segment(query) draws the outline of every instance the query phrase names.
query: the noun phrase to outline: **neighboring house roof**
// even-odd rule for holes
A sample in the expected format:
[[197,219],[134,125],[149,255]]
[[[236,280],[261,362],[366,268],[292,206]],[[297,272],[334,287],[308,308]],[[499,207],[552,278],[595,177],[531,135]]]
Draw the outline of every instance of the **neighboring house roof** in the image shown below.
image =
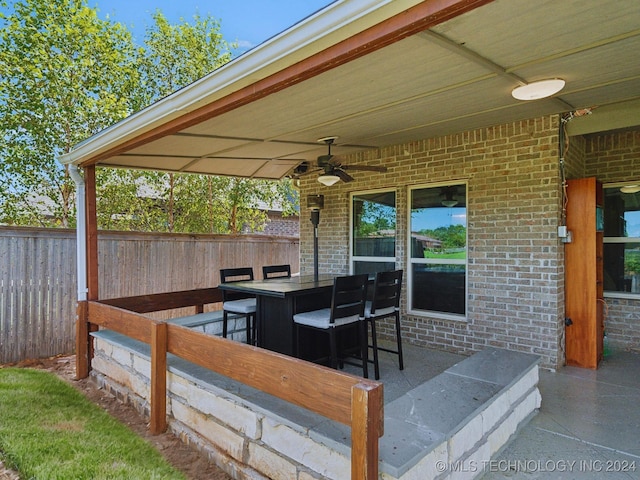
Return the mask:
[[418,234],[412,231],[411,236],[411,237],[418,241],[419,241],[425,246],[433,247],[434,246],[441,246],[442,244],[441,240],[431,237],[424,235]]
[[370,238],[374,238],[391,237],[395,238],[396,234],[396,230],[394,229],[387,229],[385,230],[378,230],[374,232],[372,232],[366,235],[366,237]]
[[[634,125],[640,123],[640,62],[635,61],[634,52],[640,51],[640,4],[615,0],[584,0],[580,2],[513,0],[339,0],[201,79],[90,138],[59,159],[63,162],[86,166],[92,164],[272,179],[283,178],[302,161],[312,162],[327,151],[318,138],[339,135],[332,153],[340,155],[562,112],[594,112],[570,122],[569,128],[580,134]],[[533,102],[516,101],[509,92],[518,84],[558,76],[566,80],[566,88],[552,98]]]

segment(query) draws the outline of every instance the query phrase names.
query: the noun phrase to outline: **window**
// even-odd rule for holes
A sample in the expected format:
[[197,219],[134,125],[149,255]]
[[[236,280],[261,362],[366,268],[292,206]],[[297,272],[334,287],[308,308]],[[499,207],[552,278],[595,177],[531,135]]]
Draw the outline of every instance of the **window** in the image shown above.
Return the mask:
[[412,187],[409,191],[409,213],[408,252],[410,252],[408,286],[409,311],[414,314],[427,313],[445,318],[460,318],[466,314],[466,273],[467,251],[466,184],[456,184],[425,187]]
[[609,296],[623,296],[640,294],[640,192],[623,193],[619,186],[605,186],[604,191],[604,253],[603,257],[604,279],[604,289]]
[[352,210],[351,215],[351,272],[355,274],[394,270],[396,266],[396,196],[395,191],[378,191],[352,194],[351,199]]

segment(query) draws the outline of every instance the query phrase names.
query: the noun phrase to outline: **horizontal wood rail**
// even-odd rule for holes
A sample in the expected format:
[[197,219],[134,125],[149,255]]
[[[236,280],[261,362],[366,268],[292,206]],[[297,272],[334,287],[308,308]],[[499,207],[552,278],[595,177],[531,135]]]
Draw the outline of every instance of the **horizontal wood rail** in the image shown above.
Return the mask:
[[139,341],[149,344],[151,344],[152,329],[154,325],[162,322],[134,312],[117,307],[106,305],[100,302],[88,301],[88,315],[90,323],[106,329],[112,330]]
[[202,313],[202,307],[206,304],[219,303],[223,302],[222,293],[217,287],[200,289],[145,295],[134,296],[103,300],[99,302],[103,304],[115,306],[138,313],[147,313],[193,306],[196,306],[196,313]]
[[[351,427],[351,479],[377,480],[379,459],[378,440],[383,434],[383,384],[231,340],[197,332],[181,326],[153,319],[141,314],[157,310],[194,306],[216,302],[218,298],[211,288],[202,290],[97,301],[81,302],[78,306],[78,339],[78,351],[90,352],[90,348],[81,341],[88,332],[91,324],[114,331],[151,345],[150,431],[154,434],[164,431],[167,425],[166,410],[166,388],[167,352],[237,381]],[[79,360],[77,372],[89,371],[90,355],[86,354]]]

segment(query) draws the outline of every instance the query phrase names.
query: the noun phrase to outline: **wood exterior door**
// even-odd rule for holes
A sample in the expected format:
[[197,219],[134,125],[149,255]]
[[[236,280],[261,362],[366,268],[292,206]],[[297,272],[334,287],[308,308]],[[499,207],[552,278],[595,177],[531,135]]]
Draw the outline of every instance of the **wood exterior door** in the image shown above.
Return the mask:
[[602,186],[594,177],[567,181],[567,205],[566,216],[568,229],[571,233],[571,241],[565,244],[565,316],[567,320],[566,333],[566,364],[575,366],[596,369],[602,357],[604,328],[603,321],[603,240],[602,218],[603,192]]

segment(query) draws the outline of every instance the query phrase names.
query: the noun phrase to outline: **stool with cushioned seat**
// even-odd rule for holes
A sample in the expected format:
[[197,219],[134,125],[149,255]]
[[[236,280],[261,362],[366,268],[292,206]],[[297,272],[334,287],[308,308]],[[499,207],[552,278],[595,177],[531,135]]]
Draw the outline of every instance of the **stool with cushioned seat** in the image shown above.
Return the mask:
[[[329,363],[332,368],[337,369],[339,363],[347,363],[358,366],[362,366],[364,378],[368,378],[367,341],[367,330],[364,315],[368,278],[368,274],[336,277],[333,285],[330,307],[311,311],[294,314],[293,318],[296,335],[295,346],[297,356],[299,357],[299,330],[304,327],[327,334],[329,338]],[[337,333],[355,326],[358,330],[358,338],[357,345],[360,362],[356,363],[345,358],[339,358]]]
[[[399,369],[403,370],[404,366],[401,337],[401,330],[399,310],[403,271],[401,270],[378,272],[375,278],[372,300],[366,302],[365,311],[365,317],[367,324],[371,326],[371,336],[372,344],[367,347],[373,350],[373,359],[375,378],[377,381],[380,377],[378,355],[379,350],[397,354],[399,358]],[[376,322],[388,317],[395,318],[396,350],[378,346],[377,337]]]
[[[252,295],[240,292],[235,292],[223,290],[223,337],[227,338],[228,322],[228,313],[244,314],[246,323],[246,343],[251,344],[258,344],[257,333],[256,314],[257,304],[256,297]],[[241,268],[220,269],[220,279],[221,283],[226,283],[236,281],[254,280],[252,267],[243,267]]]

